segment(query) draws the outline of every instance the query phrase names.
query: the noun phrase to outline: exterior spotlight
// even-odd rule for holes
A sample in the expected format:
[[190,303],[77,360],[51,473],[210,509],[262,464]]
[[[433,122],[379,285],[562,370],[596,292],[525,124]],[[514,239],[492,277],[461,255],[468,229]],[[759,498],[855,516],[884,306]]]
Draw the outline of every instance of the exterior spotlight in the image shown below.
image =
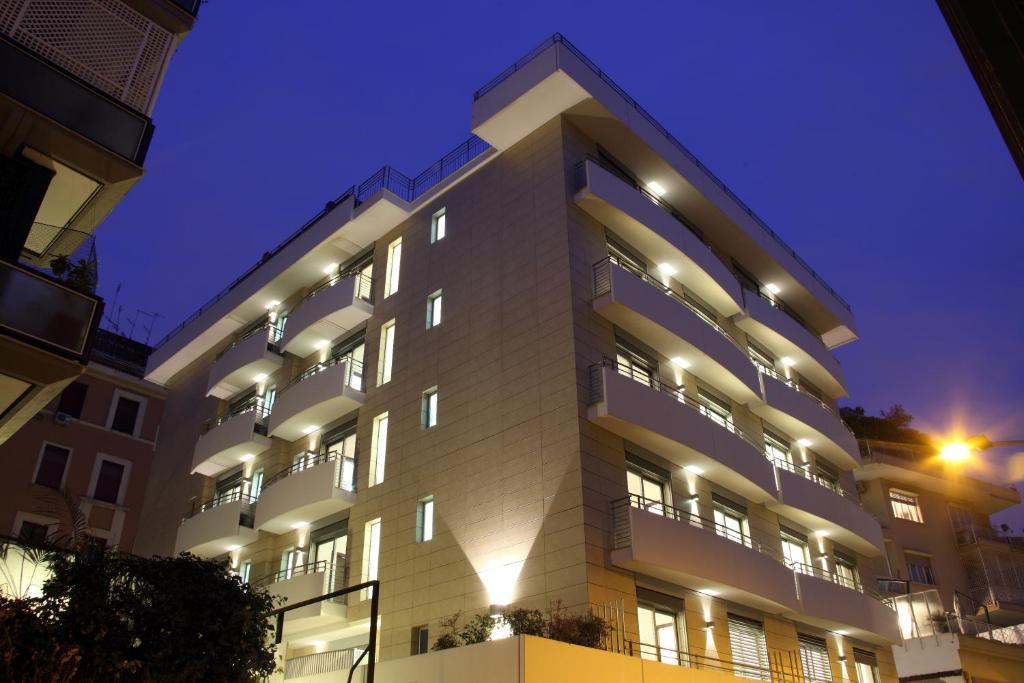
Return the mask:
[[778,294],[782,291],[780,287],[774,283],[767,283],[765,286],[766,289],[773,294]]
[[797,443],[801,446],[803,447],[807,447],[811,446],[813,442],[811,440],[804,438],[800,438],[802,439],[798,439]]
[[277,308],[280,304],[281,303],[277,300],[272,300],[266,304],[265,309],[269,310]]
[[705,624],[705,630],[709,630],[707,631],[713,630],[715,625],[713,621],[706,621]]
[[647,183],[647,188],[654,194],[659,197],[663,196],[667,191],[665,187],[656,181],[652,181]]
[[675,275],[679,270],[670,264],[666,263],[662,263],[658,264],[657,268],[661,273],[667,277],[671,277]]
[[685,359],[677,356],[670,359],[670,362],[674,365],[685,370],[691,366],[691,363]]
[[691,464],[684,467],[686,471],[696,475],[700,475],[704,473],[704,469],[696,465]]
[[942,446],[939,454],[941,459],[951,463],[960,463],[968,459],[971,454],[971,448],[968,444],[961,442],[949,442]]

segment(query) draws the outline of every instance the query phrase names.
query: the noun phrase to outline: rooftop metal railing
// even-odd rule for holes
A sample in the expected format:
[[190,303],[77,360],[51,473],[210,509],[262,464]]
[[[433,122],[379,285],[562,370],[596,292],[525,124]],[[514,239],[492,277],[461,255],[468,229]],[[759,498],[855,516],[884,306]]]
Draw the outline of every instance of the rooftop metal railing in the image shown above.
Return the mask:
[[792,257],[828,292],[847,310],[851,310],[850,304],[844,299],[762,219],[688,149],[622,88],[560,33],[555,33],[488,82],[474,93],[474,101],[481,98],[515,73],[551,46],[559,44],[575,56],[601,80],[620,96],[638,113],[694,164],[753,220],[785,251]]

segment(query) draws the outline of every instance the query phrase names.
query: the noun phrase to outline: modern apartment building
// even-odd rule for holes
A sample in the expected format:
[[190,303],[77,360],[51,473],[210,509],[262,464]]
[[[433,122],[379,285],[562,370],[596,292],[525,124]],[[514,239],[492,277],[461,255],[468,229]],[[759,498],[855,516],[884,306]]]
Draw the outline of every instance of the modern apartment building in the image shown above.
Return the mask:
[[1024,538],[993,528],[989,516],[1022,501],[1015,487],[993,484],[961,473],[962,464],[946,464],[930,446],[861,439],[862,466],[855,471],[864,507],[882,521],[890,593],[904,593],[896,599],[904,643],[893,647],[899,675],[909,680],[988,681],[1014,681],[1024,679]]
[[200,0],[0,0],[0,225],[0,414],[0,444],[83,372],[103,305],[91,290],[72,287],[44,271],[54,259],[89,246],[94,229],[143,175],[143,165],[154,129],[151,114],[171,56],[194,23]]
[[[896,612],[873,592],[874,566],[885,550],[879,524],[859,503],[852,471],[861,461],[856,441],[837,416],[835,400],[846,393],[844,374],[831,349],[857,338],[849,304],[640,106],[567,41],[556,34],[473,95],[473,137],[413,179],[387,167],[335,200],[165,338],[150,358],[146,378],[169,388],[166,409],[136,550],[142,554],[184,551],[228,559],[236,572],[295,602],[371,578],[382,583],[378,675],[410,666],[429,681],[436,652],[402,664],[435,642],[441,619],[456,612],[492,614],[502,605],[546,608],[552,603],[614,616],[614,659],[659,668],[659,680],[721,680],[728,674],[761,680],[893,682],[892,643],[899,639]],[[369,612],[365,599],[306,606],[284,621],[285,679],[303,681],[349,665],[365,646]]]
[[0,531],[5,535],[36,540],[54,532],[54,525],[67,524],[69,511],[60,491],[65,490],[87,519],[91,535],[122,551],[131,551],[137,533],[145,490],[155,449],[166,390],[142,379],[150,347],[106,330],[99,330],[86,371],[0,447],[6,475],[0,487]]

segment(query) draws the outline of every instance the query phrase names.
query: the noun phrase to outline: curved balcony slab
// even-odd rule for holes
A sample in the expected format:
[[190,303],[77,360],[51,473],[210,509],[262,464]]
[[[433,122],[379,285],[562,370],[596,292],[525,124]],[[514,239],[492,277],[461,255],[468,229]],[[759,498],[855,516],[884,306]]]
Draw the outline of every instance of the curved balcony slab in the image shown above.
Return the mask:
[[700,470],[701,476],[741,495],[754,502],[773,501],[776,490],[773,468],[763,453],[739,435],[717,424],[692,407],[667,394],[620,374],[613,367],[595,367],[590,370],[600,374],[591,381],[600,382],[602,395],[588,408],[588,418],[600,426],[661,456],[681,467]]
[[575,196],[575,201],[581,208],[642,252],[653,262],[671,264],[678,271],[674,277],[719,311],[729,317],[742,311],[742,296],[738,281],[721,260],[691,230],[638,190],[593,161],[588,159],[583,166],[585,177],[580,179],[585,183]]
[[827,532],[832,539],[857,552],[870,557],[879,556],[884,552],[884,542],[880,526],[877,520],[857,504],[851,497],[842,495],[831,489],[808,478],[802,474],[778,467],[776,471],[779,489],[778,500],[768,502],[767,507],[809,529]]
[[244,461],[243,456],[257,456],[270,448],[272,441],[261,432],[265,430],[262,425],[259,411],[251,410],[247,412],[232,416],[201,435],[197,441],[193,456],[192,473],[207,476],[216,476],[223,471]]
[[373,314],[373,306],[368,300],[370,293],[370,279],[361,275],[355,275],[336,280],[333,284],[325,284],[312,292],[290,313],[281,343],[281,350],[304,357],[314,352],[320,342],[333,339],[368,319]]
[[872,596],[816,576],[796,572],[800,601],[799,615],[793,615],[796,620],[812,624],[833,631],[846,631],[849,636],[880,645],[891,645],[900,641],[900,634],[897,612]]
[[292,441],[360,407],[366,399],[362,389],[362,377],[350,372],[351,361],[346,359],[327,366],[315,373],[305,377],[287,387],[279,393],[268,421],[268,435]]
[[760,389],[757,370],[745,352],[734,342],[681,302],[623,268],[608,262],[609,290],[593,300],[594,310],[604,317],[669,358],[680,357],[690,363],[690,371],[713,385],[734,400],[743,403],[760,399]]
[[856,439],[837,414],[829,410],[810,395],[794,389],[781,380],[762,373],[764,403],[750,403],[750,409],[784,431],[795,440],[806,439],[810,448],[845,471],[861,466],[860,452]]
[[[284,622],[283,636],[291,638],[302,632],[338,626],[347,620],[347,609],[344,603],[335,599],[322,601],[287,612]],[[299,573],[267,585],[267,592],[285,599],[285,605],[294,604],[321,596],[335,589],[333,578],[333,569],[306,573]]]
[[715,594],[725,599],[772,613],[781,613],[797,610],[799,606],[793,572],[779,561],[752,548],[696,525],[633,507],[628,507],[630,538],[628,545],[613,550],[610,557],[614,565],[696,590]]
[[286,533],[297,525],[314,521],[349,508],[355,503],[356,499],[353,482],[354,467],[343,465],[351,460],[335,459],[319,463],[295,472],[289,471],[288,475],[266,485],[260,495],[255,516],[255,528],[279,534]]
[[267,329],[262,329],[240,340],[226,350],[214,361],[210,371],[207,394],[223,399],[229,398],[257,383],[256,377],[260,375],[270,375],[283,365],[283,358],[269,341]]
[[251,527],[251,503],[246,499],[239,499],[208,508],[184,520],[178,530],[175,546],[175,554],[186,551],[202,557],[213,557],[229,552],[233,547],[246,545],[258,539],[258,532]]
[[798,322],[758,294],[744,289],[745,312],[734,318],[736,325],[749,334],[760,344],[780,358],[787,357],[792,359],[796,369],[832,398],[846,397],[845,375],[837,359],[819,338]]

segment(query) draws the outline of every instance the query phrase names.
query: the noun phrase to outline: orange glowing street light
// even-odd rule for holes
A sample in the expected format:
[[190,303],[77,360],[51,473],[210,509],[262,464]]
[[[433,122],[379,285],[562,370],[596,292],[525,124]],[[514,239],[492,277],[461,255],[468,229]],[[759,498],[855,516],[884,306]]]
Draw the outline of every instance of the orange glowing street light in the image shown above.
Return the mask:
[[977,436],[963,440],[953,440],[945,442],[939,449],[940,458],[951,463],[961,463],[970,458],[972,453],[987,450],[995,447],[1015,445],[1024,445],[1024,440],[1014,440],[992,441],[983,436]]

